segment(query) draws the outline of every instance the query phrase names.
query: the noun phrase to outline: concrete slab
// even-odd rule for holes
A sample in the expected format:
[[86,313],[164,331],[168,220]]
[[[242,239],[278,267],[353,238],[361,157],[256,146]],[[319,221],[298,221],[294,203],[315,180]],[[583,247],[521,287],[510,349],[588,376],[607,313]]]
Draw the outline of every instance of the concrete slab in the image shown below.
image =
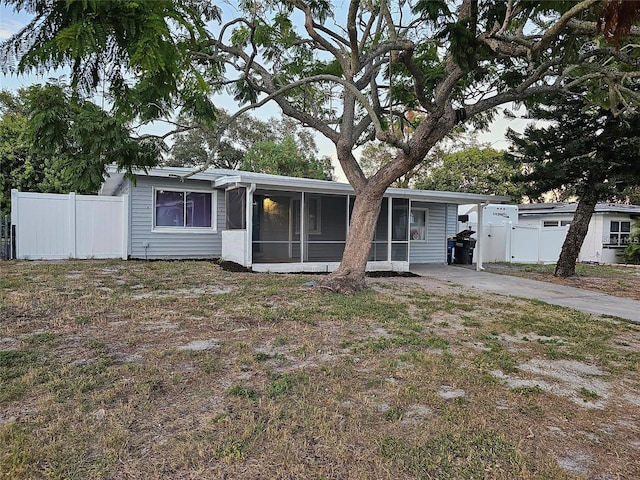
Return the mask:
[[640,301],[616,297],[596,292],[539,281],[505,275],[477,271],[472,269],[451,265],[425,264],[427,265],[411,265],[411,272],[421,276],[425,276],[462,285],[471,288],[509,296],[536,299],[547,303],[571,308],[591,314],[613,316],[640,323]]

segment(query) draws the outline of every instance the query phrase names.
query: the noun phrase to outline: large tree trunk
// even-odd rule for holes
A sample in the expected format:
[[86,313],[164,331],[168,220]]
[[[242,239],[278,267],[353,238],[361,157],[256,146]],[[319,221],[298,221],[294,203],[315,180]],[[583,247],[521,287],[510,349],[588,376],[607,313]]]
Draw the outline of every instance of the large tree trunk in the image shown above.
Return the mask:
[[595,188],[587,191],[579,200],[574,217],[572,221],[563,244],[560,256],[557,263],[554,275],[561,277],[575,276],[575,268],[577,259],[588,230],[589,224],[598,200],[598,195]]
[[366,188],[361,194],[356,196],[350,222],[350,226],[342,259],[338,269],[320,282],[323,286],[336,292],[352,294],[365,288],[365,271],[381,207],[384,192],[372,192],[370,188]]

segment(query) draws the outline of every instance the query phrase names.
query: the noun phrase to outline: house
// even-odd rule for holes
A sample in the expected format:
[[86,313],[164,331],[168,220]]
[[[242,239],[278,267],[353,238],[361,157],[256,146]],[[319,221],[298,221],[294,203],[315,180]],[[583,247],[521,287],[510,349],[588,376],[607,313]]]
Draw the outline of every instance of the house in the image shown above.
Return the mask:
[[[590,222],[587,235],[585,239],[578,258],[582,262],[617,263],[622,259],[624,250],[629,240],[629,236],[635,219],[640,219],[640,206],[609,203],[598,203]],[[570,226],[578,203],[537,203],[518,206],[519,225],[525,227],[536,227],[544,230]]]
[[[100,191],[102,196],[126,196],[127,257],[141,259],[220,258],[260,271],[291,272],[333,271],[339,264],[344,248],[355,196],[352,187],[347,183],[288,177],[232,170],[211,169],[186,177],[193,169],[164,167],[151,169],[148,173],[137,173],[134,182],[112,168]],[[413,263],[447,263],[447,237],[457,232],[457,205],[507,202],[507,197],[448,192],[389,188],[385,195],[373,242],[370,248],[368,270],[407,271]]]

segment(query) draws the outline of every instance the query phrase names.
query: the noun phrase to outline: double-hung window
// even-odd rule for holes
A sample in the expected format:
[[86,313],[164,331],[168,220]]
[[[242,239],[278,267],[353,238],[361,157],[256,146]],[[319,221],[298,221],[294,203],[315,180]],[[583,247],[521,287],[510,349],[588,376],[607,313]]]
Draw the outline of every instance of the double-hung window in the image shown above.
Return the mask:
[[181,190],[154,189],[154,228],[159,230],[170,229],[214,229],[214,197],[212,192],[204,192]]

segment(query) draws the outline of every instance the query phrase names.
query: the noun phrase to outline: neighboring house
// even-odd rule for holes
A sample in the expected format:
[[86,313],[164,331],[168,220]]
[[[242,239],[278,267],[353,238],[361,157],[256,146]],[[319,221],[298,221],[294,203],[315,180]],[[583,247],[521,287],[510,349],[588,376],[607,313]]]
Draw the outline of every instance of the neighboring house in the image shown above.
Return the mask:
[[[612,263],[618,263],[622,258],[624,250],[628,242],[634,219],[640,218],[640,206],[619,204],[601,203],[596,205],[595,211],[590,222],[588,232],[579,255],[578,261],[585,262]],[[543,230],[569,226],[576,210],[577,203],[536,203],[519,205],[519,226],[528,227],[537,227]]]
[[[164,167],[137,174],[133,182],[111,168],[99,195],[127,197],[127,257],[141,259],[220,258],[260,271],[331,271],[337,267],[342,256],[355,197],[351,186],[345,183],[262,174],[231,170],[210,169],[183,179],[192,169]],[[457,205],[507,202],[507,197],[447,192],[389,188],[386,192],[369,257],[368,270],[407,271],[413,263],[447,263],[447,237],[457,232]]]

